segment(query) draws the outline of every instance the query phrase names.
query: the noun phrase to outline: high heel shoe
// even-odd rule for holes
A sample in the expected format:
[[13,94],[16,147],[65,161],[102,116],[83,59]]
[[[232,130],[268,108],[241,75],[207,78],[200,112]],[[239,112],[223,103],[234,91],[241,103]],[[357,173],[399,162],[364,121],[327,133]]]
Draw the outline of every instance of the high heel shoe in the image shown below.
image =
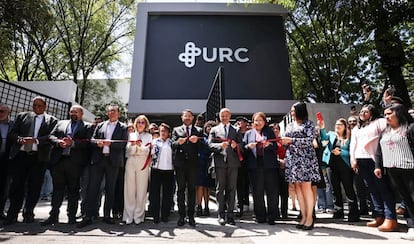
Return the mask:
[[312,230],[313,228],[313,223],[309,226],[303,225],[302,230]]
[[304,225],[302,224],[297,224],[296,227],[298,229],[303,229]]

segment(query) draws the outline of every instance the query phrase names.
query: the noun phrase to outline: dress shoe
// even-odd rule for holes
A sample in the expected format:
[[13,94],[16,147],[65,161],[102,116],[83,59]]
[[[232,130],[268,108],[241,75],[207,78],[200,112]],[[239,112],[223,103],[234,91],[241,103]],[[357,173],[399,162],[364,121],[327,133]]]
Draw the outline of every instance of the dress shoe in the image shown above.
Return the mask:
[[335,211],[332,218],[335,219],[343,219],[344,217],[344,212],[342,210],[339,210]]
[[156,224],[160,223],[160,218],[158,217],[154,217],[153,220],[154,224]]
[[409,228],[407,233],[405,233],[400,236],[402,239],[409,240],[414,240],[414,228]]
[[372,221],[367,223],[366,225],[369,227],[377,227],[383,224],[385,218],[383,217],[377,217]]
[[225,219],[223,217],[219,217],[218,222],[220,225],[224,226],[226,223]]
[[201,205],[197,205],[196,214],[197,218],[198,217],[202,216],[202,206]]
[[183,226],[185,224],[185,220],[184,217],[180,216],[177,222],[177,226]]
[[188,220],[189,225],[195,227],[196,226],[196,222],[193,216],[190,216]]
[[161,221],[165,223],[169,222],[169,218],[167,217],[161,217]]
[[271,225],[275,225],[275,220],[270,219],[269,221],[268,219],[268,224]]
[[7,218],[3,221],[3,225],[5,225],[3,226],[10,225],[17,223],[17,219],[13,219]]
[[104,223],[112,225],[116,223],[115,222],[111,217],[104,217],[103,220]]
[[41,221],[41,226],[54,225],[58,223],[58,218],[55,216],[50,216],[49,218],[42,222]]
[[208,217],[209,215],[210,217],[210,212],[208,207],[205,207],[203,214],[203,215]]
[[348,222],[360,222],[361,221],[359,217],[358,216],[352,217],[348,216]]
[[35,222],[34,217],[35,216],[26,216],[25,218],[24,216],[23,223],[34,223]]
[[227,223],[231,225],[235,225],[236,224],[234,218],[231,218],[231,217],[227,219]]
[[2,212],[1,214],[0,212],[0,220],[5,220],[6,219],[6,215]]
[[71,225],[78,223],[76,221],[76,217],[70,217],[68,220],[68,224]]
[[385,219],[383,223],[378,227],[378,230],[384,232],[390,232],[397,231],[398,229],[398,222],[394,219]]
[[87,226],[92,224],[92,220],[89,218],[84,218],[82,221],[77,224],[77,228],[83,228]]

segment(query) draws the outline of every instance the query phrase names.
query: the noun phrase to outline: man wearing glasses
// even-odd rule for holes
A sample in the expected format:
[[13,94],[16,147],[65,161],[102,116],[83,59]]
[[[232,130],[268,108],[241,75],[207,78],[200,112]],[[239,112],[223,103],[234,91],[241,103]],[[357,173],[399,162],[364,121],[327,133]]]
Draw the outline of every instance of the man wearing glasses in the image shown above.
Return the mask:
[[127,125],[118,121],[120,114],[118,105],[108,105],[106,111],[109,119],[97,125],[92,137],[92,164],[90,168],[88,194],[86,200],[86,215],[77,227],[82,228],[91,224],[92,224],[92,218],[96,211],[97,200],[100,189],[100,185],[104,176],[105,176],[105,194],[104,215],[103,222],[110,224],[114,224],[114,220],[110,216],[114,201],[116,183],[119,169],[124,161],[125,148],[128,138]]
[[[58,119],[46,113],[47,105],[45,98],[38,96],[33,99],[33,111],[19,113],[16,118],[15,122],[10,132],[10,137],[13,142],[10,153],[10,159],[14,161],[10,169],[12,180],[10,191],[10,206],[7,213],[7,217],[3,224],[8,225],[16,223],[18,215],[25,201],[23,212],[24,223],[30,223],[34,222],[34,208],[38,201],[45,171],[46,165],[50,158],[50,149],[49,134],[57,123]],[[27,192],[25,195],[25,188],[27,188]]]

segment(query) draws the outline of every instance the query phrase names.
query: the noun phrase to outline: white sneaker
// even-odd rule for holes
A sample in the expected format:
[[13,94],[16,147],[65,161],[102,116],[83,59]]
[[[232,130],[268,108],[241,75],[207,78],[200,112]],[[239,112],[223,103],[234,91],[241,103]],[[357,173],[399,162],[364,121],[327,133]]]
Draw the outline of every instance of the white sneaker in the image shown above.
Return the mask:
[[409,228],[407,233],[403,234],[400,236],[402,239],[409,240],[414,240],[414,228]]

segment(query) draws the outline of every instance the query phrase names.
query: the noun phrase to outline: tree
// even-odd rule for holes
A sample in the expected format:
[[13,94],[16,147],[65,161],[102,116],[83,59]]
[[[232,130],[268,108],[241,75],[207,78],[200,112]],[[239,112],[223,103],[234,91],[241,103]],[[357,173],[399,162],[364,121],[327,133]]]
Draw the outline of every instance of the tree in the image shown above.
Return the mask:
[[[86,0],[80,1],[54,0],[51,7],[57,20],[55,25],[60,39],[63,43],[69,69],[71,77],[76,84],[80,85],[80,92],[77,92],[77,102],[82,105],[84,102],[87,91],[89,74],[98,69],[106,72],[110,71],[112,63],[117,60],[120,54],[129,48],[127,40],[133,36],[134,18],[131,12],[133,9],[135,1],[131,0]],[[82,80],[81,85],[79,80]]]

